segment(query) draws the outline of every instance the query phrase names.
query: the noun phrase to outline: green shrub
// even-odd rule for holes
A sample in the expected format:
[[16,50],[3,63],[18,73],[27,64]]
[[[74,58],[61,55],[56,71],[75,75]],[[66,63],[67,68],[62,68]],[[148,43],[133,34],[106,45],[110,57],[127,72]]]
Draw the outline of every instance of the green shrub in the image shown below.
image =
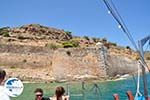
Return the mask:
[[79,40],[70,40],[70,41],[73,45],[75,47],[79,47]]
[[115,43],[111,43],[113,42],[109,43],[110,45],[117,46],[117,44]]
[[98,38],[92,37],[92,40],[95,42],[97,42],[101,40]]
[[13,69],[17,68],[14,66],[9,67],[12,69]]
[[74,47],[72,43],[70,42],[65,42],[62,44],[64,48]]
[[9,36],[9,32],[8,28],[10,27],[3,27],[5,28],[0,28],[0,35],[3,35],[5,37],[9,37],[10,35]]
[[126,49],[131,49],[130,46],[126,46]]
[[62,43],[62,44],[64,48],[75,47],[79,47],[79,41],[75,40],[69,40],[71,41],[66,41]]
[[10,29],[8,28],[10,27],[2,27],[4,28],[0,28],[0,32],[6,30]]
[[9,32],[4,32],[1,34],[5,37],[10,37]]
[[71,35],[73,33],[69,31],[65,31],[66,34]]
[[90,40],[88,36],[83,36],[83,38],[89,41]]
[[59,48],[59,46],[54,43],[51,43],[47,44],[44,46],[50,48],[54,50]]
[[106,38],[102,38],[102,42],[107,42],[107,39]]

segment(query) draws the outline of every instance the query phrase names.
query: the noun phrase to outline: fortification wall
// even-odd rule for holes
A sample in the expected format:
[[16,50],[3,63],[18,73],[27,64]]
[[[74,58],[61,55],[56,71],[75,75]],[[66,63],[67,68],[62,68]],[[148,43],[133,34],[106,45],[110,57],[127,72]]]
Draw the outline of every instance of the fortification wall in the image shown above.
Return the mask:
[[118,74],[123,74],[130,73],[135,71],[136,67],[135,68],[136,63],[130,59],[125,58],[127,57],[122,57],[111,55],[109,53],[105,47],[98,47],[78,48],[62,48],[55,50],[45,47],[24,46],[14,45],[0,45],[0,62],[1,66],[5,66],[10,76],[16,77],[17,76],[21,78],[29,77],[32,78],[39,78],[50,81],[53,80],[70,80],[91,79],[106,79],[106,78],[114,76]]

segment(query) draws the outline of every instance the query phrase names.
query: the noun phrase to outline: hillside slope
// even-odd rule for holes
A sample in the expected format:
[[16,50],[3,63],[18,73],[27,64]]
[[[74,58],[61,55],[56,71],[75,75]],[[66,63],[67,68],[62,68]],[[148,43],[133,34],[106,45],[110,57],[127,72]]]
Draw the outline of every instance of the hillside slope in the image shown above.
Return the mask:
[[137,65],[136,61],[138,58],[137,54],[132,49],[118,46],[114,43],[109,42],[105,39],[96,38],[82,37],[72,36],[71,32],[58,29],[54,28],[45,27],[38,24],[32,24],[26,25],[20,27],[12,28],[6,27],[0,29],[0,64],[2,68],[6,69],[7,73],[8,73],[8,77],[18,77],[26,81],[50,81],[73,80],[96,79],[107,79],[113,77],[117,75],[121,75],[133,73],[137,71]]

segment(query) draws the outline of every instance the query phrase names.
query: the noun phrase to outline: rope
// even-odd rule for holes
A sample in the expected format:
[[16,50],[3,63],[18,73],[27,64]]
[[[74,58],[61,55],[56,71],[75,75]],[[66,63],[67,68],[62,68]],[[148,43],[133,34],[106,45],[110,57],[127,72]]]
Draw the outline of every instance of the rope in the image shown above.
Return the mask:
[[[112,0],[110,0],[110,2],[113,8],[114,8],[114,10],[116,13],[118,17],[120,19],[120,22],[122,22],[122,24],[120,28],[122,28],[122,30],[126,30],[124,31],[133,45],[137,51],[138,50],[138,48],[126,24],[125,23],[122,17],[121,17],[121,15],[119,14],[119,12],[116,7]],[[124,29],[123,29],[124,28]]]
[[148,66],[145,61],[144,58],[141,53],[133,38],[126,25],[119,13],[117,9],[112,0],[111,1],[109,4],[108,0],[103,0],[104,3],[109,11],[109,12],[117,22],[122,30],[127,36],[130,41],[140,56],[142,60],[145,64],[149,72],[150,72],[150,68],[148,68]]
[[150,68],[148,68],[148,66],[145,61],[140,51],[133,38],[126,25],[119,13],[117,9],[112,0],[111,1],[109,4],[108,0],[103,0],[104,3],[109,11],[113,17],[117,22],[122,30],[127,36],[130,41],[140,56],[143,62],[145,63],[148,70],[150,73]]
[[[122,30],[126,34],[129,40],[129,39],[133,46],[134,46],[134,48],[138,51],[138,48],[135,42],[125,23],[117,10],[114,4],[113,4],[112,0],[111,0],[111,4],[110,3],[109,4],[107,0],[103,0],[104,3],[109,11],[113,17],[117,22]],[[112,5],[112,6],[111,6]]]
[[[143,68],[147,68],[150,73],[150,68],[148,68],[148,66],[145,61],[141,51],[140,50],[141,47],[138,48],[138,47],[135,42],[132,36],[123,20],[116,8],[112,1],[113,0],[109,0],[111,1],[109,4],[108,0],[103,0],[104,3],[109,11],[109,12],[117,22],[119,24],[119,28],[121,28],[124,33],[125,33],[132,44],[137,51],[140,56]],[[137,88],[137,92],[135,96],[137,97],[139,94],[141,97],[141,94],[139,90],[139,85],[140,81],[139,83],[140,77],[140,70],[139,72],[140,68],[138,66],[138,75]],[[145,87],[144,87],[144,92],[146,96],[148,93],[148,92],[145,88],[147,88],[146,86],[146,82],[144,80]]]

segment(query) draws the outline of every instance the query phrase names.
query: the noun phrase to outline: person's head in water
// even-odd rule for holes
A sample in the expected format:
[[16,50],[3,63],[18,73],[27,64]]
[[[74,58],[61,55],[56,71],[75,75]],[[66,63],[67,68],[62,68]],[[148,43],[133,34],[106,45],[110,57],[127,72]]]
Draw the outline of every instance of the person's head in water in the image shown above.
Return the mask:
[[4,70],[0,68],[0,85],[5,78],[6,74],[5,70]]
[[43,90],[41,88],[37,88],[34,92],[35,94],[35,100],[42,100],[43,96]]
[[58,86],[60,87],[57,87],[55,91],[56,99],[57,100],[62,100],[60,98],[64,95],[65,91],[65,90],[62,86]]

